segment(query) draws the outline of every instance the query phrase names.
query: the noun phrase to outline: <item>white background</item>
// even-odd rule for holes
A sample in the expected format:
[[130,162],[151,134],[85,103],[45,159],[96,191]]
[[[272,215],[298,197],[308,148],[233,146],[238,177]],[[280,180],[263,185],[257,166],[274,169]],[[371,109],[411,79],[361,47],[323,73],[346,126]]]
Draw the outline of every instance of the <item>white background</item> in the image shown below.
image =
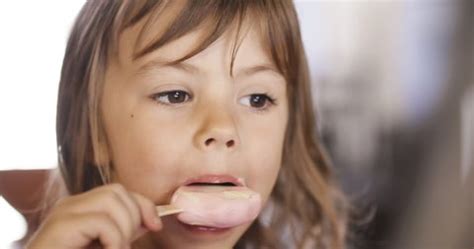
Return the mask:
[[54,167],[56,162],[55,145],[55,116],[58,84],[62,60],[68,33],[73,21],[79,10],[85,0],[51,1],[0,1],[0,116],[0,170],[9,169],[44,168]]
[[[40,1],[30,0],[28,1],[0,1],[0,166],[0,170],[12,169],[49,168],[55,167],[56,163],[55,113],[56,111],[57,91],[62,60],[68,34],[74,19],[85,0],[56,0]],[[11,241],[22,237],[25,227],[20,215],[13,210],[4,199],[0,196],[0,248],[8,248]]]

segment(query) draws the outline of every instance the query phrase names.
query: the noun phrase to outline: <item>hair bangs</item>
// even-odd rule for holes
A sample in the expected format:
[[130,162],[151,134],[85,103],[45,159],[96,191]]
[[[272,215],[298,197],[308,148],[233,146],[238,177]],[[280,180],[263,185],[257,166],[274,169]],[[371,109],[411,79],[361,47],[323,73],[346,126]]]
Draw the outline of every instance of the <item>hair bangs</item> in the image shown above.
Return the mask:
[[[121,33],[126,29],[143,22],[136,40],[133,57],[134,61],[193,31],[202,31],[196,44],[187,54],[170,63],[178,63],[186,60],[200,53],[221,37],[225,33],[232,29],[235,35],[229,74],[232,74],[232,69],[239,46],[249,29],[255,29],[260,36],[262,46],[269,57],[275,65],[277,69],[289,83],[296,81],[289,73],[298,66],[299,56],[296,49],[291,50],[297,42],[291,40],[295,31],[299,34],[299,30],[294,31],[293,28],[298,28],[297,23],[293,24],[285,11],[281,11],[282,6],[292,8],[291,2],[277,1],[269,3],[264,1],[158,1],[148,0],[150,1],[127,1],[121,7],[116,19],[114,35],[117,42]],[[111,44],[111,48],[117,51],[117,44]]]

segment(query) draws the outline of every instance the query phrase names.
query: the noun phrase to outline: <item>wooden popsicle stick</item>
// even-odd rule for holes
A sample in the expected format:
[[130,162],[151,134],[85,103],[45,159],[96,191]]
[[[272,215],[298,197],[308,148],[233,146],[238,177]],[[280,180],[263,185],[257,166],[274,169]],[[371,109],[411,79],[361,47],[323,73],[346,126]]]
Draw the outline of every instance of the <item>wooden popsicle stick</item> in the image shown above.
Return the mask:
[[167,205],[164,205],[156,206],[156,209],[158,213],[159,217],[161,217],[165,216],[179,213],[183,211],[183,209],[177,207],[171,204]]

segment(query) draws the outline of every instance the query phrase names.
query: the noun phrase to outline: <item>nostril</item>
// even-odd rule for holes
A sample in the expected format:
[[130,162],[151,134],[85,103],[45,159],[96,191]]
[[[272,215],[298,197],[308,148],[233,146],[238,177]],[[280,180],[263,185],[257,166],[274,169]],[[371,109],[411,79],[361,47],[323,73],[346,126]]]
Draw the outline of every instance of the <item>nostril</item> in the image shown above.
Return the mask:
[[210,138],[205,141],[205,145],[208,146],[214,142],[214,139],[212,138]]
[[[216,139],[212,138],[209,138],[204,142],[205,146],[209,146],[216,142]],[[225,143],[225,144],[227,148],[229,148],[235,146],[235,142],[234,140],[230,140]]]

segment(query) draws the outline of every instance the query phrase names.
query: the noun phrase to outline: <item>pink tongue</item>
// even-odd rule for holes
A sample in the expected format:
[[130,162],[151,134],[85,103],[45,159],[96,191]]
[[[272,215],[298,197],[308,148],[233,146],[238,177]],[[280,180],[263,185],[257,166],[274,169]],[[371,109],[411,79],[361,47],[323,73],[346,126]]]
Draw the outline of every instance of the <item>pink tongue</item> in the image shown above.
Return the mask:
[[177,217],[181,222],[192,225],[222,228],[234,227],[251,221],[255,219],[260,211],[261,205],[261,199],[259,194],[245,187],[204,186],[182,186],[174,194],[172,198],[171,203],[185,211],[179,213]]

